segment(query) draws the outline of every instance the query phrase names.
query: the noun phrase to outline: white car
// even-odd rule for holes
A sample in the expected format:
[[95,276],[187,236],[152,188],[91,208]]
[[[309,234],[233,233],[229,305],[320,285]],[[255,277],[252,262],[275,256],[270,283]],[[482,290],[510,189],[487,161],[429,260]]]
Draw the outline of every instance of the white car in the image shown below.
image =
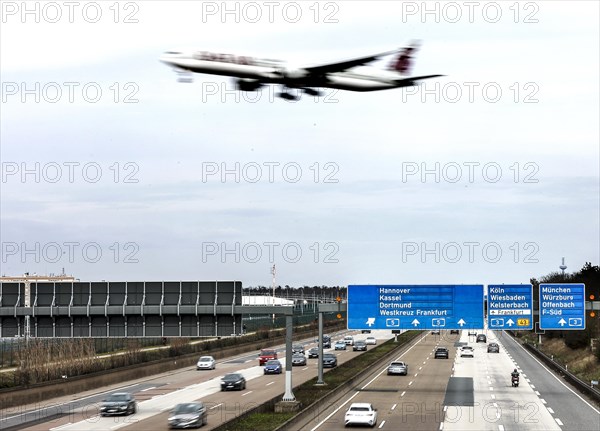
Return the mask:
[[459,350],[460,357],[474,357],[474,351],[473,347],[469,346],[462,346]]
[[345,336],[343,340],[344,341],[346,345],[354,345],[354,340],[353,336],[347,335],[349,336]]
[[368,345],[376,345],[377,343],[377,341],[375,337],[370,336],[365,339],[365,343]]
[[377,420],[377,410],[373,408],[372,404],[368,403],[352,403],[349,408],[345,413],[344,424],[345,426],[357,424],[362,425],[368,425],[372,427],[376,426]]
[[199,359],[196,366],[197,370],[206,369],[215,369],[216,365],[216,363],[215,359],[211,356],[203,356],[199,358]]

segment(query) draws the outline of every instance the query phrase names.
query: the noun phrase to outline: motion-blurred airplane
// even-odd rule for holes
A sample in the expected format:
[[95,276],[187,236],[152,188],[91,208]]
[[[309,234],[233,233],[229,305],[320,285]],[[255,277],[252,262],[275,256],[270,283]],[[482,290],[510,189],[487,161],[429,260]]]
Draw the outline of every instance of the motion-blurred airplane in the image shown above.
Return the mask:
[[[191,72],[235,77],[236,88],[241,91],[255,91],[267,84],[277,84],[282,86],[282,91],[276,95],[287,100],[296,100],[300,97],[290,94],[286,89],[298,89],[311,96],[320,96],[324,94],[315,88],[329,88],[361,92],[374,91],[413,86],[421,80],[444,76],[439,74],[418,76],[409,76],[414,54],[420,46],[415,41],[410,46],[393,51],[332,63],[299,68],[291,67],[281,60],[263,59],[202,51],[185,51],[174,50],[165,52],[160,61],[174,68],[179,75],[179,82],[192,82]],[[386,71],[372,67],[353,70],[391,54],[396,54]]]

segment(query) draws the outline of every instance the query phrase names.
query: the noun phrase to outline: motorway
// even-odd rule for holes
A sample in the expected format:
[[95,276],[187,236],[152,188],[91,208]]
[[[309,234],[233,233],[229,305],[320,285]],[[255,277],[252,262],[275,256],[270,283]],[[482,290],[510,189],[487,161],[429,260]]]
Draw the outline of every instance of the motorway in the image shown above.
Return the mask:
[[[495,431],[572,430],[600,431],[600,411],[590,403],[575,393],[506,334],[502,332],[486,331],[488,338],[487,342],[498,342],[501,353],[487,353],[487,343],[476,343],[474,336],[469,337],[466,331],[461,331],[460,335],[450,335],[449,331],[442,331],[441,335],[427,335],[397,359],[405,361],[409,366],[408,376],[387,376],[385,367],[381,368],[373,378],[361,387],[349,393],[333,406],[323,410],[301,429],[307,431],[344,430],[344,414],[352,402],[371,402],[378,411],[377,429],[398,430],[491,430]],[[474,357],[457,357],[457,349],[465,343],[475,348]],[[436,346],[449,347],[450,359],[433,359]],[[521,374],[520,387],[511,387],[510,374],[515,367]]]
[[[496,431],[577,430],[600,431],[600,411],[571,389],[504,332],[486,331],[488,342],[500,343],[500,353],[487,353],[487,343],[477,343],[463,331],[458,335],[443,331],[441,335],[425,334],[398,358],[409,364],[408,376],[387,376],[385,367],[373,371],[373,377],[359,388],[350,392],[334,405],[325,406],[314,416],[306,419],[303,430],[340,430],[344,428],[344,413],[352,402],[371,402],[378,410],[378,429],[399,430],[492,430]],[[60,407],[63,414],[49,421],[43,420],[32,426],[17,412],[3,411],[0,428],[36,430],[114,430],[126,427],[127,431],[167,429],[168,412],[176,403],[202,399],[209,409],[208,425],[202,429],[211,429],[266,400],[284,392],[284,374],[264,376],[255,352],[219,362],[215,371],[197,371],[192,367],[117,386],[95,394],[81,394],[47,402],[44,407],[38,406],[29,415],[41,415],[40,410]],[[121,390],[133,392],[138,401],[138,413],[127,417],[98,417],[99,401],[107,394]],[[220,378],[226,372],[242,371],[248,383],[245,391],[220,392]],[[293,385],[298,384],[315,376],[317,372],[317,359],[309,359],[307,367],[293,367]],[[457,349],[466,343],[475,348],[474,358],[457,358]],[[433,354],[437,346],[447,347],[451,353],[449,359],[435,359]],[[514,389],[510,382],[510,373],[515,367],[521,374],[520,386]],[[337,352],[340,364],[361,353],[350,350]],[[372,335],[381,341],[390,338],[389,331],[373,331]],[[342,332],[332,336],[333,342],[346,334]],[[283,346],[277,346],[280,358],[284,357]],[[360,340],[368,335],[354,335]],[[306,349],[316,344],[307,342]]]
[[[219,361],[215,370],[196,371],[195,366],[106,388],[102,388],[102,392],[80,394],[49,401],[41,405],[25,406],[21,408],[6,409],[0,413],[0,429],[48,430],[57,431],[78,430],[114,430],[125,427],[129,430],[166,430],[169,412],[177,403],[201,400],[208,406],[208,425],[202,429],[211,429],[259,404],[284,392],[285,373],[278,375],[263,375],[263,367],[258,366],[258,350],[233,358],[229,358]],[[138,413],[128,416],[100,417],[98,413],[101,402],[108,394],[121,391],[132,392],[138,401]],[[220,392],[220,378],[228,372],[241,372],[247,380],[247,390]],[[293,368],[293,386],[316,376],[318,359],[308,359],[306,367],[299,366]],[[345,351],[336,351],[339,365],[362,352],[354,352],[350,348]],[[356,339],[363,339],[369,336],[354,332],[342,331],[332,335],[332,343],[349,333],[354,334]],[[372,335],[381,343],[392,337],[389,331],[373,331]],[[276,346],[280,360],[285,367],[285,345]],[[312,338],[302,342],[307,350],[316,344]],[[54,413],[54,417],[49,420],[44,418]],[[30,423],[37,418],[39,423]]]

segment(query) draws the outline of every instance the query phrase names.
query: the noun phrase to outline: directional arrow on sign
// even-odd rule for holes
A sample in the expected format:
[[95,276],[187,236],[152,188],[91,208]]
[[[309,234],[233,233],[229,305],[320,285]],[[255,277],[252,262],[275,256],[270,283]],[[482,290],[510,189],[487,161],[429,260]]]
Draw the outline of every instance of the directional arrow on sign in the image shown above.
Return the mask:
[[466,322],[461,318],[457,323],[462,327],[465,323],[466,325]]
[[420,322],[416,319],[415,319],[411,322],[415,327],[420,324]]
[[557,322],[562,326],[564,326],[567,322],[562,318]]
[[370,327],[375,323],[375,318],[373,318],[369,317],[367,320],[366,324]]
[[509,326],[512,326],[515,322],[511,319],[510,318],[507,322],[508,327]]

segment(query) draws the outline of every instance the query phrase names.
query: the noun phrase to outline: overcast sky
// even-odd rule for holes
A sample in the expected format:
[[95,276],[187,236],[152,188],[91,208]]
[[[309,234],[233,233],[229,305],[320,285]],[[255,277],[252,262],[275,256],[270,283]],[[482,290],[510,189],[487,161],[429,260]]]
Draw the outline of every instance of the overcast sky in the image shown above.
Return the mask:
[[[183,2],[80,2],[28,3],[4,1],[0,31],[1,113],[1,273],[5,275],[67,273],[83,280],[241,280],[245,286],[271,285],[270,267],[275,263],[279,285],[519,283],[557,270],[564,255],[569,272],[599,261],[599,2],[427,2],[427,11],[421,2],[226,2]],[[318,64],[396,49],[418,38],[422,43],[412,73],[445,75],[414,88],[367,93],[326,90],[321,100],[305,95],[295,103],[273,97],[278,88],[264,88],[260,93],[238,93],[231,78],[197,74],[193,83],[178,83],[176,74],[157,60],[163,52],[177,47],[285,60],[294,66]],[[391,57],[372,65],[385,68]]]

